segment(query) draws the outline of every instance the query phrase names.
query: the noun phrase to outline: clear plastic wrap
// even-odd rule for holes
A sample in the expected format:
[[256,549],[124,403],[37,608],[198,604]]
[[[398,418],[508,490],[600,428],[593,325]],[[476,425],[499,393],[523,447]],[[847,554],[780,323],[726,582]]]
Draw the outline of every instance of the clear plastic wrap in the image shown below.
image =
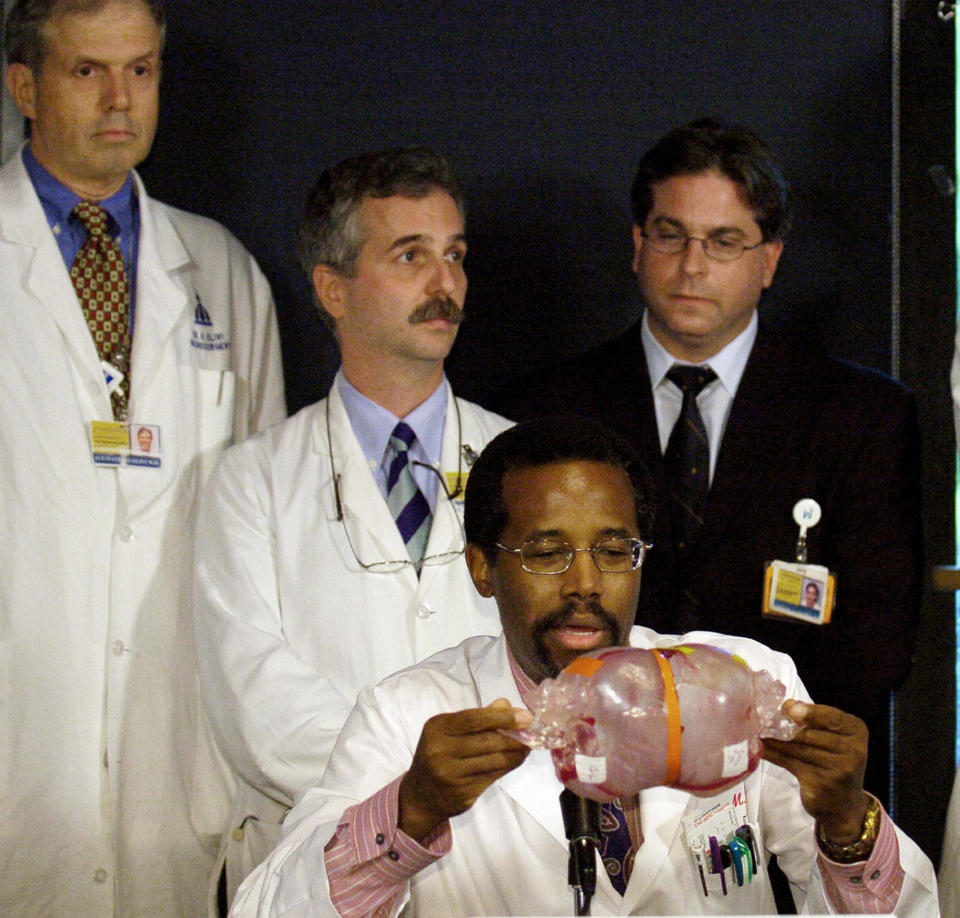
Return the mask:
[[530,728],[511,734],[529,746],[550,749],[560,782],[578,794],[602,802],[633,794],[648,787],[665,785],[701,793],[713,793],[743,778],[755,768],[762,753],[761,736],[792,739],[800,727],[780,710],[786,688],[765,671],[754,672],[740,657],[708,645],[688,644],[656,649],[609,648],[584,655],[573,662],[555,679],[544,680],[527,700],[535,718]]

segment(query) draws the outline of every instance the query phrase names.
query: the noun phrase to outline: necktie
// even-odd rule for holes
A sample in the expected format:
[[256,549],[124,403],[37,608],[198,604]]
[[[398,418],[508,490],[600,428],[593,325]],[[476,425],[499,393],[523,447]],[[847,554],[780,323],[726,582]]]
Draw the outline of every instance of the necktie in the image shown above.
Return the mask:
[[408,451],[416,438],[414,431],[401,420],[393,430],[388,443],[394,454],[389,466],[387,478],[387,503],[405,542],[411,559],[419,569],[425,551],[431,523],[431,514],[428,502],[416,484],[410,467]]
[[112,391],[111,399],[115,420],[125,420],[129,390],[129,357],[130,353],[129,310],[129,290],[122,255],[116,242],[107,231],[108,214],[103,208],[88,202],[80,202],[72,211],[87,229],[87,239],[75,257],[70,274],[89,328],[101,360],[107,362],[125,376],[121,384]]
[[624,895],[632,868],[635,852],[629,832],[626,814],[618,801],[601,804],[600,829],[600,852],[602,861],[613,886],[621,896]]
[[664,458],[664,463],[670,497],[671,518],[674,543],[682,556],[694,540],[701,525],[706,496],[709,489],[709,447],[704,424],[695,400],[703,388],[716,378],[716,374],[707,366],[675,366],[667,372],[667,378],[681,389],[683,396],[681,411],[670,436]]

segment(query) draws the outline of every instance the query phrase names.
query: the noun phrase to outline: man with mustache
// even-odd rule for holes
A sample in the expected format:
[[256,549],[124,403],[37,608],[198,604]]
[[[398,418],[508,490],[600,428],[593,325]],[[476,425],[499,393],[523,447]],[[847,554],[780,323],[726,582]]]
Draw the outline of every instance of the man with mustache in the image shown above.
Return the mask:
[[507,421],[453,396],[442,369],[461,322],[467,285],[464,263],[467,248],[462,192],[445,158],[428,149],[406,148],[352,157],[324,171],[309,197],[299,236],[299,254],[322,314],[338,341],[342,363],[328,397],[226,456],[214,476],[199,515],[196,579],[196,627],[203,691],[215,735],[238,779],[237,801],[224,838],[224,899],[229,900],[241,877],[269,850],[281,817],[298,793],[317,781],[359,688],[466,637],[500,630],[494,603],[475,594],[463,559],[462,490],[474,458]]
[[[628,444],[595,421],[561,418],[518,425],[493,440],[478,460],[466,490],[467,563],[478,592],[496,599],[503,628],[501,637],[473,637],[363,691],[340,736],[321,784],[307,792],[285,821],[284,840],[237,895],[236,918],[404,915],[412,916],[569,915],[568,850],[558,797],[561,788],[548,751],[531,751],[502,732],[529,726],[528,693],[584,652],[610,646],[664,647],[685,641],[719,646],[739,655],[754,669],[766,669],[786,686],[788,714],[804,728],[791,742],[765,740],[764,761],[744,780],[714,796],[695,796],[673,788],[653,787],[602,811],[594,914],[759,914],[775,912],[767,859],[776,850],[801,912],[888,912],[916,916],[938,915],[932,864],[863,790],[867,732],[861,720],[833,707],[812,704],[789,658],[753,641],[704,631],[678,637],[632,626],[649,532],[646,473]],[[727,867],[724,880],[698,871],[696,823],[715,813],[707,831],[737,853],[733,827],[750,827],[757,873]],[[710,726],[684,721],[680,744],[688,731]]]
[[191,531],[196,495],[223,449],[285,417],[279,342],[270,286],[241,242],[215,221],[165,205],[149,195],[135,169],[151,150],[156,128],[166,20],[161,0],[19,0],[5,5],[6,86],[30,126],[29,139],[0,169],[0,524],[9,537],[0,572],[0,915],[179,918],[201,912],[220,835],[203,814],[218,794],[218,765],[198,727],[200,704],[190,618],[193,566]]

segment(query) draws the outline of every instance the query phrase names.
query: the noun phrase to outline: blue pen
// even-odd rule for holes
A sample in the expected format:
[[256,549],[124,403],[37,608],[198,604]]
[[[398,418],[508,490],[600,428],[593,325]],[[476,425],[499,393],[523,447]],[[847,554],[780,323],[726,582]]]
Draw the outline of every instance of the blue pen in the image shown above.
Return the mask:
[[744,874],[743,855],[740,847],[741,841],[734,836],[727,847],[730,853],[736,881],[739,887],[744,886]]

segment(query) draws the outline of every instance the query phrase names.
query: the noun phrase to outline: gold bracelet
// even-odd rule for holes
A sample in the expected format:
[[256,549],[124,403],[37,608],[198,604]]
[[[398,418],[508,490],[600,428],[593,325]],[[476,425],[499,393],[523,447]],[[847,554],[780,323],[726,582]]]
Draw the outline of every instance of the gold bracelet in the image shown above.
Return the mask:
[[870,801],[864,818],[862,830],[859,838],[848,844],[837,844],[826,838],[822,825],[818,825],[817,834],[820,847],[830,860],[843,864],[849,864],[861,861],[867,860],[871,854],[878,835],[882,810],[878,800],[870,794]]

